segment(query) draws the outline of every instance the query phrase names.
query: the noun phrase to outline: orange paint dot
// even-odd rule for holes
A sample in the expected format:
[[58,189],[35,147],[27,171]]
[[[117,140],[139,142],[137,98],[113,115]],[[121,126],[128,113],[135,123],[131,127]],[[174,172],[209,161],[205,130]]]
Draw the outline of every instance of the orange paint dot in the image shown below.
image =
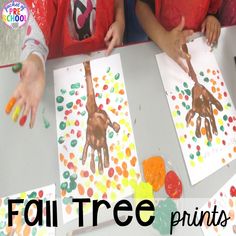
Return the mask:
[[193,128],[194,124],[194,122],[195,121],[191,120],[190,124]]
[[74,105],[73,108],[75,110],[77,110],[78,106],[77,108],[77,105]]
[[137,158],[135,156],[133,157],[132,158],[130,162],[133,167],[136,165]]
[[118,175],[122,175],[122,171],[121,167],[118,166],[115,168]]
[[74,153],[70,153],[69,155],[70,159],[73,159],[75,157]]
[[64,165],[66,166],[68,162],[67,160],[64,160]]
[[72,209],[71,205],[67,205],[65,211],[66,209],[66,213],[69,215],[70,213],[71,215]]
[[98,77],[96,77],[92,79],[94,80],[92,81],[97,82],[98,81]]
[[128,178],[129,174],[127,170],[124,170],[123,172],[123,176],[126,178]]
[[60,153],[60,161],[63,162],[64,160],[64,155]]
[[62,190],[61,193],[62,198],[63,197],[66,196],[66,190]]
[[221,100],[222,98],[222,94],[220,92],[218,95],[218,99]]
[[120,95],[124,95],[124,90],[122,88],[119,92]]
[[110,147],[110,151],[113,152],[114,150],[114,145],[113,143]]
[[77,188],[80,195],[84,195],[85,191],[83,186],[80,184],[78,184]]
[[211,89],[214,94],[216,92],[216,88],[213,86]]
[[216,75],[216,71],[214,69],[212,72],[213,75]]
[[229,152],[228,157],[231,158],[232,156],[231,152],[230,154]]
[[218,110],[216,109],[213,110],[214,115],[218,115]]
[[118,158],[114,158],[114,164],[118,164]]
[[125,169],[127,169],[127,163],[125,162],[122,163],[122,168]]
[[90,182],[93,182],[94,180],[94,176],[92,175],[89,176]]
[[104,80],[106,80],[106,75],[105,75],[101,78]]
[[175,107],[176,110],[179,110],[179,106],[177,104]]
[[109,188],[110,188],[111,184],[111,182],[112,181],[108,180],[106,182],[106,187]]
[[236,154],[236,145],[233,149]]
[[210,69],[207,69],[207,70],[208,75],[211,71]]
[[224,164],[225,163],[225,159],[223,157],[222,159],[222,163]]
[[121,190],[121,184],[117,184],[117,186],[116,186],[118,190]]
[[131,156],[131,152],[130,148],[126,148],[126,151],[125,152],[127,157],[130,157]]
[[234,203],[232,199],[229,199],[229,205],[232,209],[234,204]]
[[119,180],[119,176],[117,175],[116,176],[115,174],[114,179],[116,182]]
[[179,94],[179,99],[182,99],[183,97],[183,95],[181,94]]
[[203,126],[201,129],[201,133],[202,135],[206,135],[206,130]]
[[218,86],[217,91],[218,92],[220,92],[220,88]]

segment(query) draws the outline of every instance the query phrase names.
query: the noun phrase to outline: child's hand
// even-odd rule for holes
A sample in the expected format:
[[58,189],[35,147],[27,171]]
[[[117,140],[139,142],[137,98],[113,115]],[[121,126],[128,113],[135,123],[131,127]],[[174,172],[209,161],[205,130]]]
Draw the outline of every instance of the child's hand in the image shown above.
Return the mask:
[[23,126],[27,120],[27,116],[31,113],[30,128],[33,128],[36,116],[37,109],[45,88],[45,74],[42,62],[40,58],[36,54],[32,54],[23,62],[23,66],[20,72],[20,80],[13,94],[11,99],[6,107],[6,113],[10,113],[13,107],[12,120],[16,122],[21,112],[21,117],[19,121],[20,125]]
[[168,56],[170,56],[173,60],[177,62],[182,69],[187,73],[189,72],[188,67],[184,64],[183,59],[189,59],[190,55],[188,53],[184,52],[182,46],[187,43],[187,41],[188,37],[192,35],[194,31],[190,30],[184,30],[185,20],[183,16],[180,23],[177,27],[170,31],[165,33],[163,36],[162,41],[160,44],[161,49],[166,52]]
[[202,28],[202,33],[204,33],[207,39],[207,44],[209,45],[216,44],[218,41],[219,35],[220,37],[221,27],[220,23],[217,19],[217,18],[211,15],[210,15],[206,17],[206,18],[202,24],[201,30]]
[[118,21],[115,21],[110,27],[104,39],[105,42],[107,46],[106,55],[109,55],[113,49],[113,48],[117,46],[121,46],[123,41],[124,29],[124,24]]

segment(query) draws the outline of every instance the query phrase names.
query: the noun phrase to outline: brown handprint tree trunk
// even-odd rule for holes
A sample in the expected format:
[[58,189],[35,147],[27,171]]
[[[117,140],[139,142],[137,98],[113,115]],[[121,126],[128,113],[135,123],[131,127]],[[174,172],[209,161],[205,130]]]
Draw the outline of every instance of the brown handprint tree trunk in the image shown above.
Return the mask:
[[[198,116],[196,122],[196,129],[195,134],[199,139],[201,136],[201,126],[202,118],[204,118],[204,123],[206,131],[206,133],[208,141],[212,141],[212,134],[217,135],[218,133],[215,120],[213,111],[212,106],[213,104],[220,111],[224,110],[220,102],[202,85],[198,82],[197,76],[195,72],[191,63],[191,59],[190,58],[186,60],[189,70],[189,75],[194,82],[195,83],[192,89],[192,109],[187,113],[186,118],[187,125],[190,125],[189,124],[191,120],[195,115],[197,112]],[[188,49],[186,44],[182,46],[184,52],[188,53]],[[211,130],[211,126],[212,128],[212,133]]]
[[[82,158],[82,164],[84,165],[86,161],[88,154],[88,148],[91,147],[91,153],[90,168],[93,173],[95,173],[95,162],[94,157],[95,151],[97,151],[98,157],[98,169],[100,174],[103,174],[103,169],[109,167],[109,152],[106,137],[106,133],[108,126],[112,127],[114,131],[118,133],[120,128],[119,124],[115,122],[112,123],[109,117],[105,111],[99,109],[96,103],[92,79],[90,63],[89,61],[84,62],[85,76],[87,88],[87,100],[86,109],[88,113],[87,127],[86,136],[86,140],[83,151]],[[103,155],[104,157],[104,164],[103,161]]]

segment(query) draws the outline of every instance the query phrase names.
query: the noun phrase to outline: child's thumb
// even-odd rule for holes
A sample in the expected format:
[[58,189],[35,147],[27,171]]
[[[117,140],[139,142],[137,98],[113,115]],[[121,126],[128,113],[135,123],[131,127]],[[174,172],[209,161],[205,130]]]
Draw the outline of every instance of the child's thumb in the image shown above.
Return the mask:
[[182,15],[181,20],[179,24],[176,28],[178,31],[182,31],[184,29],[185,23],[185,17],[183,16]]

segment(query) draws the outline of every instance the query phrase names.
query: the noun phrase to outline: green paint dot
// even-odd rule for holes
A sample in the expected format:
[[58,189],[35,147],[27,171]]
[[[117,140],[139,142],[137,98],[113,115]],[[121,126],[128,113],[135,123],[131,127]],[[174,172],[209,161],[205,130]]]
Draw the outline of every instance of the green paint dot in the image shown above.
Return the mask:
[[208,148],[209,147],[213,146],[212,145],[212,144],[209,140],[207,143]]
[[81,98],[84,102],[86,100],[86,96],[82,96]]
[[65,99],[61,96],[58,96],[56,99],[57,103],[62,103],[64,100]]
[[70,176],[70,172],[68,171],[66,171],[63,173],[63,177],[66,179],[68,179]]
[[68,109],[72,108],[73,104],[73,102],[70,102],[66,104],[66,106]]
[[198,150],[196,153],[197,156],[200,156],[200,152]]
[[44,117],[43,116],[44,127],[47,129],[50,127],[50,122]]
[[63,200],[63,204],[68,205],[68,204],[72,204],[72,198],[70,197],[65,197]]
[[57,109],[58,113],[59,112],[63,111],[64,107],[62,106],[58,106]]
[[98,98],[102,98],[102,93],[99,93]]
[[28,196],[29,199],[33,199],[36,198],[37,194],[35,191],[30,194]]
[[228,120],[228,116],[226,115],[224,115],[223,118],[224,121],[227,121]]
[[61,89],[60,91],[62,95],[66,94],[66,90],[65,89]]
[[231,107],[231,103],[227,103],[227,106],[230,107]]
[[190,108],[190,106],[188,105],[186,105],[186,109],[189,110]]
[[5,198],[4,201],[4,205],[8,205],[8,202],[9,198]]
[[62,190],[66,190],[68,186],[68,184],[69,183],[65,182],[60,185],[60,186]]
[[77,174],[73,174],[70,176],[70,180],[73,181],[77,179]]
[[75,181],[71,181],[70,184],[70,189],[75,190],[77,186]]
[[86,111],[84,111],[80,113],[82,114],[80,115],[84,116],[86,113]]
[[66,128],[66,123],[62,121],[59,126],[60,129],[63,130]]
[[12,71],[15,73],[19,73],[17,72],[21,71],[22,67],[23,67],[22,63],[18,63],[12,66]]
[[110,71],[110,67],[108,67],[106,73],[109,73]]
[[110,93],[113,93],[114,92],[114,88],[113,86],[110,90]]
[[71,193],[72,191],[72,189],[68,187],[67,190],[66,188],[67,193]]
[[72,90],[68,93],[72,96],[75,94],[75,90]]
[[224,128],[224,126],[220,126],[220,130],[222,131],[226,130]]
[[177,113],[180,117],[181,113],[178,109]]
[[198,74],[200,74],[200,76],[204,76],[204,73],[202,71]]
[[178,86],[175,87],[175,88],[178,93],[180,90]]
[[118,72],[115,76],[115,80],[119,80],[120,76],[120,74]]
[[185,94],[184,90],[181,90],[181,92],[184,96]]
[[61,136],[58,140],[59,145],[60,144],[64,143],[65,139],[64,141],[64,137]]
[[191,94],[191,91],[188,89],[185,90],[185,91],[188,96],[192,95]]
[[194,154],[190,154],[190,158],[193,159],[194,159]]
[[76,141],[75,139],[71,141],[71,146],[74,147],[77,145],[77,139]]
[[188,84],[185,82],[184,81],[183,86],[186,88],[188,88]]
[[80,83],[76,83],[71,85],[71,89],[76,89],[80,88]]
[[195,142],[197,142],[197,138],[195,136],[191,139]]
[[205,77],[204,80],[204,81],[208,83],[209,82],[209,78]]
[[114,132],[112,131],[110,132],[109,133],[108,137],[111,138],[113,138],[114,134]]
[[186,107],[186,103],[184,102],[182,102],[183,107]]

